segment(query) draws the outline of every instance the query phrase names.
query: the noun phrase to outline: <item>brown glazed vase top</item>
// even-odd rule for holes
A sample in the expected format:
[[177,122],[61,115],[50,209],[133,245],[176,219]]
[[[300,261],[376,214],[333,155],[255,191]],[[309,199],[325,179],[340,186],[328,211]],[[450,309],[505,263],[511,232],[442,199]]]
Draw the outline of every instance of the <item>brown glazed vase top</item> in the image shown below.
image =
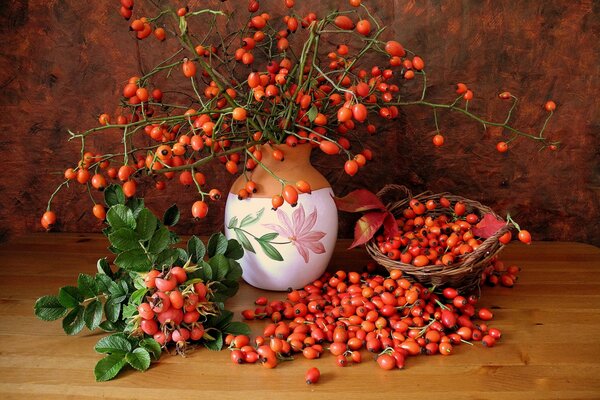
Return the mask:
[[[273,174],[286,181],[286,184],[294,185],[298,180],[304,180],[310,184],[312,190],[316,190],[330,187],[330,185],[322,174],[311,165],[310,158],[312,147],[310,144],[306,143],[292,147],[285,145],[271,145],[267,144],[261,146],[262,154],[262,162],[269,172],[259,164],[254,170],[248,173],[248,177],[257,184],[257,192],[251,196],[256,197],[270,197],[281,192],[282,187],[281,182],[274,178],[271,173]],[[236,194],[245,187],[246,179],[242,173],[231,186],[230,192]],[[283,161],[274,159],[272,155],[274,149],[278,149],[282,151],[284,155]]]

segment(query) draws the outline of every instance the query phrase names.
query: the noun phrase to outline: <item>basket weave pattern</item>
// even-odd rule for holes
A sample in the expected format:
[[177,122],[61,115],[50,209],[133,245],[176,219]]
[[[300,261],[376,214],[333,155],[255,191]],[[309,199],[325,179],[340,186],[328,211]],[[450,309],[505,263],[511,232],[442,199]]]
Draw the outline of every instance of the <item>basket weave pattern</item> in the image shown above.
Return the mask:
[[[451,265],[431,265],[420,267],[390,259],[380,251],[375,238],[368,242],[366,246],[367,251],[374,260],[390,271],[396,269],[401,270],[406,278],[426,285],[434,285],[438,287],[452,286],[463,293],[468,293],[478,288],[483,270],[488,266],[491,260],[505,246],[498,240],[503,235],[515,227],[509,221],[493,235],[482,242],[479,247],[472,252],[456,258],[455,262]],[[406,187],[399,185],[387,185],[376,194],[381,199],[390,194],[401,194],[401,200],[386,204],[387,209],[397,218],[402,215],[403,210],[407,208],[411,199],[416,199],[424,204],[429,200],[434,200],[439,205],[433,210],[428,210],[424,216],[430,216],[434,218],[442,214],[452,214],[454,209],[441,207],[438,200],[443,197],[450,201],[452,206],[459,201],[464,203],[468,213],[474,213],[481,218],[486,214],[491,214],[499,220],[503,220],[490,208],[478,202],[448,193],[434,194],[430,192],[424,192],[414,197]]]

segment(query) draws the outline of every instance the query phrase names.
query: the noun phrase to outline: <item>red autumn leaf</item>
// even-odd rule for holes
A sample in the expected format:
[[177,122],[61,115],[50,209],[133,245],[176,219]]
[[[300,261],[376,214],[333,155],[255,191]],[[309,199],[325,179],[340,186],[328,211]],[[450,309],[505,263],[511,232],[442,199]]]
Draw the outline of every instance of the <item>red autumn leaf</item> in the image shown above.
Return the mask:
[[351,246],[349,247],[350,249],[368,242],[382,225],[387,214],[386,212],[375,211],[367,213],[360,218],[355,225],[354,238],[355,239]]
[[375,194],[365,189],[358,189],[341,198],[335,197],[334,198],[338,210],[350,212],[361,212],[375,209],[385,211],[386,210],[385,206]]
[[389,210],[386,214],[383,224],[384,230],[384,234],[386,237],[390,237],[390,238],[394,236],[398,233],[398,226],[396,220],[394,216]]
[[493,215],[488,213],[489,214],[485,214],[481,221],[472,229],[473,235],[486,239],[494,235],[501,228],[506,225],[506,222],[498,219]]

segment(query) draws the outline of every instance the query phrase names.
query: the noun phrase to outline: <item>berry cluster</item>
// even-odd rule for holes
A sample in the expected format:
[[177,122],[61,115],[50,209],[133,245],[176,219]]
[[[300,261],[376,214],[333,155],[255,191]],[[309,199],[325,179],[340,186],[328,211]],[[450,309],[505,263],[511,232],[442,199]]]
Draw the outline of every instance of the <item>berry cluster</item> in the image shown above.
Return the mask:
[[335,363],[341,367],[362,361],[361,350],[365,349],[374,354],[380,367],[386,369],[403,368],[407,357],[421,355],[452,354],[456,345],[481,341],[486,347],[493,347],[502,336],[500,330],[488,326],[488,321],[493,320],[493,313],[488,308],[475,308],[479,298],[474,295],[462,295],[455,289],[448,287],[440,291],[433,292],[420,284],[409,281],[397,270],[392,271],[388,277],[340,270],[332,275],[328,273],[300,290],[291,290],[284,301],[278,300],[269,302],[265,296],[255,300],[259,308],[243,310],[242,316],[247,320],[268,318],[272,321],[264,328],[262,335],[256,337],[253,344],[247,335],[228,335],[225,342],[230,346],[232,361],[239,364],[260,362],[267,368],[274,368],[279,360],[291,360],[293,354],[301,353],[306,359],[315,359],[327,352],[335,357]]

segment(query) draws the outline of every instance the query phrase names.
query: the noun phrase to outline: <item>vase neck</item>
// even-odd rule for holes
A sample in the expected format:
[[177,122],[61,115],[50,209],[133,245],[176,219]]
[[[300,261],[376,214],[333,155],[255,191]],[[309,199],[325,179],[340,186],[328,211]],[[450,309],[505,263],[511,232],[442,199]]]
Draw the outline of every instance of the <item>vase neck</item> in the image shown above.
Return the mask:
[[[310,165],[310,158],[312,147],[309,143],[301,144],[293,147],[285,145],[269,145],[271,144],[262,145],[260,149],[262,152],[262,158],[261,162],[268,168],[271,169],[275,168],[277,169],[301,165]],[[284,157],[283,161],[273,158],[273,150],[279,150],[283,153]]]

